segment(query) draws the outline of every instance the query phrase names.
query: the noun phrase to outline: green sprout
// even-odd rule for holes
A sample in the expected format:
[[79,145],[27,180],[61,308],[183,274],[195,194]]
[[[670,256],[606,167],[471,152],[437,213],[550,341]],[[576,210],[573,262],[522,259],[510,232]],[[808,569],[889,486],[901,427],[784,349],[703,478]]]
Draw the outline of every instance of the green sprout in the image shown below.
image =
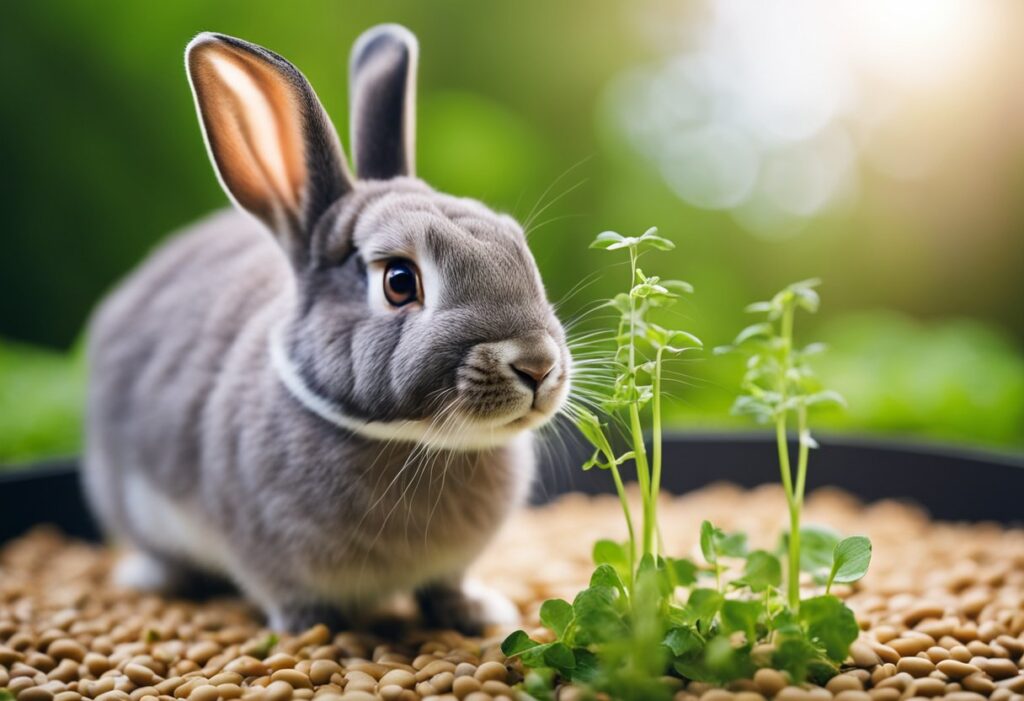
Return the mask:
[[[631,568],[636,561],[635,533],[617,466],[630,459],[635,464],[643,512],[640,546],[640,557],[656,555],[661,547],[655,541],[658,532],[656,511],[662,471],[662,372],[665,356],[703,347],[701,341],[689,332],[665,328],[649,318],[650,310],[669,307],[677,301],[681,294],[694,292],[690,283],[645,275],[638,265],[639,256],[649,250],[668,251],[674,248],[673,242],[657,234],[657,228],[652,227],[639,236],[628,238],[610,230],[599,234],[590,247],[613,252],[625,250],[629,257],[631,285],[629,291],[618,294],[608,304],[619,313],[614,361],[619,370],[615,378],[613,393],[604,403],[604,409],[609,415],[625,414],[632,450],[616,457],[601,422],[589,411],[582,409],[576,424],[595,449],[595,454],[583,469],[595,466],[612,470],[624,511],[630,536],[629,548]],[[649,402],[651,406],[651,453],[649,458],[646,446],[641,413]]]
[[[665,676],[717,684],[750,677],[761,666],[787,671],[796,684],[808,679],[821,683],[837,673],[859,631],[853,612],[830,591],[834,582],[853,582],[863,576],[870,560],[870,542],[861,537],[843,539],[824,528],[804,528],[804,550],[800,545],[800,518],[809,449],[813,443],[807,427],[807,408],[839,397],[818,388],[804,359],[815,349],[793,350],[792,330],[795,307],[817,308],[813,282],[791,286],[770,302],[753,308],[769,314],[768,321],[742,331],[735,344],[753,350],[737,409],[777,423],[792,530],[783,536],[780,551],[748,550],[746,534],[728,533],[705,520],[700,529],[700,548],[704,564],[665,555],[656,511],[662,471],[662,365],[667,358],[702,345],[691,333],[662,327],[652,318],[693,289],[686,283],[646,275],[637,265],[644,251],[669,251],[675,246],[651,228],[636,238],[604,231],[591,247],[629,254],[630,288],[606,303],[618,312],[614,348],[602,361],[616,373],[610,394],[599,403],[607,423],[585,407],[573,406],[576,425],[595,451],[583,467],[609,470],[621,503],[628,537],[625,543],[599,539],[593,547],[594,570],[588,586],[569,601],[555,599],[542,603],[540,620],[555,636],[549,643],[536,640],[520,629],[501,644],[505,656],[519,659],[526,670],[521,688],[527,698],[553,701],[557,684],[568,682],[619,700],[669,700],[673,694]],[[620,468],[629,463],[635,466],[642,510],[639,529],[634,521]],[[795,488],[789,469],[786,429],[790,414],[795,414],[801,442]],[[825,590],[824,594],[799,601],[799,571],[808,571]],[[789,597],[782,594],[782,552],[789,551]]]
[[[794,340],[794,318],[798,308],[814,314],[821,304],[816,288],[821,280],[811,279],[788,285],[769,300],[748,305],[746,312],[766,315],[764,320],[746,327],[737,336],[732,345],[715,349],[717,353],[739,350],[746,352],[748,359],[742,385],[743,392],[733,405],[733,414],[753,416],[758,422],[774,424],[781,477],[790,516],[787,589],[789,606],[796,612],[800,606],[801,519],[810,449],[818,447],[809,430],[808,409],[824,405],[846,405],[839,393],[823,388],[807,361],[826,348],[821,343],[813,343],[802,348],[796,347]],[[794,480],[787,438],[791,417],[795,417],[798,441],[796,475]]]

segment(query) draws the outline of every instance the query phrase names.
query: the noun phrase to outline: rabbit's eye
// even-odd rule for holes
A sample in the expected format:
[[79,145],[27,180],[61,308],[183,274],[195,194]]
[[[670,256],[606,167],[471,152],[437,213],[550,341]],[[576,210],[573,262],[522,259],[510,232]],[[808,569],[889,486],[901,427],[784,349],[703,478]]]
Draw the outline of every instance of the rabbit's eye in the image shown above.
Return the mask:
[[384,293],[389,303],[396,307],[400,307],[410,303],[421,300],[421,284],[417,267],[410,261],[402,259],[395,259],[387,263],[384,274]]

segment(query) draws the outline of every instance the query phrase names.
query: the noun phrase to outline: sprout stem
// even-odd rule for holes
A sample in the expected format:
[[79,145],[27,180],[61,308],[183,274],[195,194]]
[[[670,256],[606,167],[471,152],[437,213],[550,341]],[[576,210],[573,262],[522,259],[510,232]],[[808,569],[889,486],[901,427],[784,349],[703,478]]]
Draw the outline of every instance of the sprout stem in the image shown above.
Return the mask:
[[628,585],[631,595],[635,579],[636,541],[634,527],[630,508],[622,479],[620,473],[616,464],[614,456],[610,456],[611,470],[613,478],[623,511],[625,517],[628,535],[628,557],[630,577]]
[[779,366],[779,374],[777,385],[783,407],[776,419],[776,435],[782,480],[786,496],[790,519],[787,586],[789,605],[794,612],[798,610],[800,601],[800,528],[803,488],[806,471],[806,451],[804,447],[805,411],[803,413],[804,420],[800,427],[800,440],[801,450],[798,469],[797,487],[794,491],[787,438],[787,412],[785,405],[788,398],[788,377],[792,364],[793,326],[795,308],[792,298],[785,303],[781,321],[782,361]]
[[790,524],[788,562],[788,599],[791,608],[796,611],[799,605],[800,518],[800,508],[794,497],[786,432],[786,416],[783,412],[776,420],[776,435],[780,467],[780,472],[787,501],[790,519]]
[[[653,554],[654,515],[651,506],[651,487],[650,474],[640,417],[639,398],[634,396],[630,404],[630,431],[632,435],[634,458],[637,470],[637,477],[641,493],[643,509],[642,555]],[[636,302],[632,292],[629,296],[630,324],[630,334],[628,360],[628,371],[633,391],[636,387],[636,342],[635,338],[636,314]],[[637,247],[630,245],[631,287],[636,284],[637,262],[638,254]]]
[[[657,524],[657,502],[660,491],[660,486],[662,462],[662,437],[661,414],[661,377],[663,349],[658,347],[655,360],[655,369],[653,379],[652,422],[653,426],[652,439],[652,449],[653,465],[651,489],[651,520],[653,524]],[[656,550],[660,552],[660,533],[659,536],[659,546]]]

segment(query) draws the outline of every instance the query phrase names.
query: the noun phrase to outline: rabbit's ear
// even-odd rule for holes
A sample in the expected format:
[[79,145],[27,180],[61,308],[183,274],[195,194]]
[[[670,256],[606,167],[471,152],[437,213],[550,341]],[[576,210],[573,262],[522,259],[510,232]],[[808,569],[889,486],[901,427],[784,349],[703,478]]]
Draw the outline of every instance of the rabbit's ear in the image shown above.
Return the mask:
[[301,72],[283,58],[259,46],[220,34],[202,33],[189,43],[186,53],[186,65],[200,121],[210,155],[224,189],[237,204],[264,222],[276,235],[293,261],[300,264],[308,258],[311,229],[327,208],[352,188],[338,136],[313,90]]
[[418,42],[413,34],[399,24],[385,24],[372,28],[361,35],[354,46],[350,58],[350,88],[351,142],[356,174],[361,179],[389,179],[397,176],[414,174],[416,75],[418,59]]

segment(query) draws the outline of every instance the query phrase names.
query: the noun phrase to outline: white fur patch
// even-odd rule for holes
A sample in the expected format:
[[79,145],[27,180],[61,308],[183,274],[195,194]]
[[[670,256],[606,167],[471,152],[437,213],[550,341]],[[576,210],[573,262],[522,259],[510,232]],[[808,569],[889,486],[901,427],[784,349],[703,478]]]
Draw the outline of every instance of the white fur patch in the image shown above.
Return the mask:
[[117,587],[146,592],[160,593],[168,590],[171,583],[166,567],[156,560],[144,553],[136,551],[126,553],[118,559],[113,571],[113,581]]
[[[127,471],[124,486],[124,505],[133,530],[141,535],[144,542],[158,543],[170,553],[180,556],[189,563],[215,574],[228,574],[231,554],[231,549],[219,530],[204,519],[199,509],[187,503],[175,501],[150,484],[147,479],[136,471]],[[126,576],[132,574],[142,578],[145,573],[126,570]],[[130,565],[137,570],[142,564]]]
[[505,445],[525,427],[509,429],[478,424],[461,425],[457,431],[438,427],[434,420],[403,420],[390,422],[368,421],[351,417],[333,402],[319,395],[306,384],[285,350],[280,326],[270,334],[270,351],[271,363],[281,382],[293,397],[308,410],[330,423],[368,438],[383,441],[396,441],[420,443],[432,448],[456,450],[469,450],[489,448]]
[[519,625],[522,619],[519,610],[512,601],[498,591],[487,586],[477,580],[467,578],[463,584],[463,591],[466,597],[475,602],[480,608],[481,622],[487,625],[495,625],[507,627],[514,627]]

